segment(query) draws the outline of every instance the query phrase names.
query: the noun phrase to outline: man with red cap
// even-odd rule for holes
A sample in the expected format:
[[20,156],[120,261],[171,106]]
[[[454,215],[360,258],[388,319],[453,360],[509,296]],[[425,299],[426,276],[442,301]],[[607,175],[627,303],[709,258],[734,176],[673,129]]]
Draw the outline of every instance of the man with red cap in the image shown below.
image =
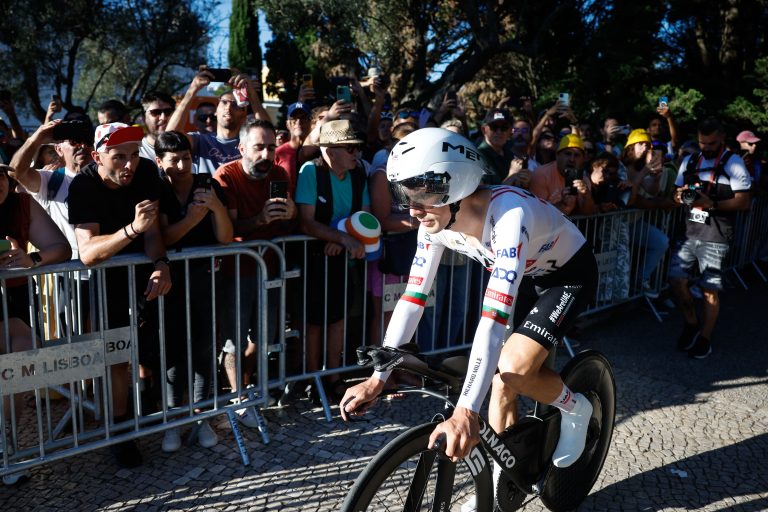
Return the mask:
[[[170,268],[158,223],[160,184],[155,163],[139,157],[139,146],[144,135],[142,128],[121,123],[101,124],[96,128],[92,155],[94,162],[86,166],[73,180],[69,189],[69,221],[74,226],[81,260],[87,266],[97,265],[118,254],[142,252],[148,256],[153,264],[136,266],[136,299],[139,304],[133,314],[129,314],[131,307],[127,288],[128,270],[125,266],[105,270],[107,311],[100,313],[106,315],[110,328],[122,327],[138,321],[137,316],[151,313],[154,308],[145,306],[142,314],[142,304],[168,293],[171,288]],[[113,413],[115,423],[127,420],[130,376],[128,363],[111,365]],[[134,440],[111,446],[119,464],[125,467],[135,467],[142,463],[142,459]],[[141,362],[148,361],[157,349],[156,343],[146,344],[144,334],[152,328],[140,330],[140,348]]]
[[756,156],[757,145],[761,140],[751,131],[746,130],[739,133],[736,138],[740,145],[742,158],[751,177],[753,185],[760,186],[762,175],[762,160]]

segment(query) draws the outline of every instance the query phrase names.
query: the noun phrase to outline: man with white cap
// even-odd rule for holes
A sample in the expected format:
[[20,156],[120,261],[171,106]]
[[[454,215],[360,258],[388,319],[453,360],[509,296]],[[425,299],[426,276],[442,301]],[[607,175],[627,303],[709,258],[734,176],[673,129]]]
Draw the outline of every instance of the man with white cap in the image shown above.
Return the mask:
[[[97,265],[118,254],[143,252],[152,260],[152,265],[136,266],[136,293],[139,306],[169,292],[171,285],[169,266],[158,223],[160,183],[155,165],[148,160],[139,157],[139,146],[144,134],[142,128],[121,123],[101,124],[96,128],[92,156],[94,161],[83,169],[73,180],[69,190],[69,221],[74,225],[81,261],[88,266]],[[143,312],[130,315],[129,293],[126,287],[129,270],[123,266],[105,270],[107,305],[106,315],[110,329],[127,325]],[[130,376],[127,364],[112,365],[112,412],[116,423],[128,419],[128,403]],[[128,441],[111,447],[118,461],[124,467],[135,467],[143,462],[134,441]],[[156,344],[149,345],[140,340],[140,351],[142,362],[151,356]],[[155,308],[146,307],[145,315]]]

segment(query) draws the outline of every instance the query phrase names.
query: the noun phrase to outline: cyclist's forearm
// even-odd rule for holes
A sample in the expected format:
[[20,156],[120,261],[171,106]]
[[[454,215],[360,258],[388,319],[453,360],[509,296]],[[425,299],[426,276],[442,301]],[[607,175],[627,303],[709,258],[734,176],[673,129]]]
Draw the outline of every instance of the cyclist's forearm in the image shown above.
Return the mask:
[[[414,334],[423,313],[423,306],[417,304],[401,298],[398,302],[388,325],[385,335],[383,345],[390,347],[397,347],[406,343],[411,339]],[[391,371],[383,372],[375,371],[373,376],[387,382]]]
[[474,412],[478,412],[490,388],[494,374],[498,364],[506,330],[501,324],[489,318],[481,318],[473,341],[469,359],[467,373],[457,405],[468,409]]

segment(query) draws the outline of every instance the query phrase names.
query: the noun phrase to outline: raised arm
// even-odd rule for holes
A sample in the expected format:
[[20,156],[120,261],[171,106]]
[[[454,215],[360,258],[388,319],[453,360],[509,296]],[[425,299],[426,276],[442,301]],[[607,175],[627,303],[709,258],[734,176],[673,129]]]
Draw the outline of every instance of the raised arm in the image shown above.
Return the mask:
[[53,142],[53,129],[60,121],[56,120],[41,125],[25,142],[17,151],[14,155],[11,161],[10,166],[14,168],[13,177],[31,193],[35,193],[39,192],[41,181],[39,172],[35,169],[31,168],[32,163],[39,150],[42,145]]

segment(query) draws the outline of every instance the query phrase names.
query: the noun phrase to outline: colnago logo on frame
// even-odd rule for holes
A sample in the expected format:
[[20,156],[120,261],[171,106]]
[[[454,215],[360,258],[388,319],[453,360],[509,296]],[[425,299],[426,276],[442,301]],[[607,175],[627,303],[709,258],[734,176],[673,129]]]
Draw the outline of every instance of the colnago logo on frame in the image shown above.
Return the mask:
[[512,469],[517,461],[511,452],[501,440],[497,436],[489,426],[481,419],[479,419],[480,429],[480,436],[486,443],[489,450],[497,455],[497,459],[508,469]]

